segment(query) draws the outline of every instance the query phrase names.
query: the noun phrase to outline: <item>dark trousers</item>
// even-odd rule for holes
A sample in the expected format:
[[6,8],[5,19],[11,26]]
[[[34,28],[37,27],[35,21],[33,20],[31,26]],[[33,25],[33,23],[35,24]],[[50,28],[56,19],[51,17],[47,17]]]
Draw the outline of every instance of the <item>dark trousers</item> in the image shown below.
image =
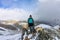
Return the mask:
[[33,33],[34,31],[34,27],[32,26],[30,26],[30,32]]
[[35,32],[34,25],[33,23],[29,23],[30,32],[32,33]]

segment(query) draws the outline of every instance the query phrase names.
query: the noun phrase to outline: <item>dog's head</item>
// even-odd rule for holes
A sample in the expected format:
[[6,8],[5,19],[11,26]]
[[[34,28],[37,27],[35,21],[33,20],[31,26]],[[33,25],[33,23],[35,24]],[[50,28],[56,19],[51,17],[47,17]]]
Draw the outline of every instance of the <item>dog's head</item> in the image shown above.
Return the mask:
[[45,30],[41,27],[37,27],[36,29],[37,33],[38,31],[42,31]]

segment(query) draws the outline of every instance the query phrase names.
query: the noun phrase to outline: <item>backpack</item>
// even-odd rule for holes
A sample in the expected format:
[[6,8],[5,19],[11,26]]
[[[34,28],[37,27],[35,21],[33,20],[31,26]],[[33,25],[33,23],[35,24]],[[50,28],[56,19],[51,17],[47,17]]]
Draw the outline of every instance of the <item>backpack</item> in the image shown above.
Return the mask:
[[33,19],[31,18],[30,17],[28,22],[30,23],[33,23]]

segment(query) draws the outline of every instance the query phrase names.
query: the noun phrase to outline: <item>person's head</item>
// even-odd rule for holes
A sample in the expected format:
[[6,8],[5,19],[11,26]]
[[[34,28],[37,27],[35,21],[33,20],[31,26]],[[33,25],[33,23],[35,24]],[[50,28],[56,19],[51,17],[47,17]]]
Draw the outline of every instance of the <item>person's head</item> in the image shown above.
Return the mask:
[[31,18],[32,18],[32,15],[28,16]]

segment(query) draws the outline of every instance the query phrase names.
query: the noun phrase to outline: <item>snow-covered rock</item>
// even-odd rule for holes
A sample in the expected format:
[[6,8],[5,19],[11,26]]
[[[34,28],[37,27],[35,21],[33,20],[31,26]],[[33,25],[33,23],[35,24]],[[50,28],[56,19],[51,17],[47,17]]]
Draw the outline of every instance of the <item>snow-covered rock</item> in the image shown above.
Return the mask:
[[[51,34],[50,36],[51,36],[55,39],[52,40],[60,40],[60,38],[57,37],[60,37],[60,32],[56,30],[59,30],[60,28],[60,26],[58,25],[57,25],[53,27],[49,25],[44,24],[40,24],[36,26],[35,25],[35,29],[40,27],[41,28],[46,29],[44,30]],[[53,36],[54,36],[55,37],[53,37]]]
[[0,35],[10,35],[18,33],[18,31],[16,30],[12,30],[1,27],[0,28]]
[[[0,27],[0,33],[4,35],[0,35],[0,40],[21,40],[21,35],[22,35],[22,32],[16,31],[16,30],[9,30],[9,29],[5,29],[5,28]],[[39,24],[39,25],[35,26],[36,29],[37,27],[42,27],[42,28],[45,28],[57,33],[55,30],[55,29],[59,29],[60,27],[59,25],[58,26],[54,26],[54,27],[50,26],[50,25],[46,25],[46,24]],[[31,38],[32,37],[32,34],[26,35],[26,32],[24,36],[24,40],[26,36],[28,36],[28,38]],[[38,33],[36,33],[36,35],[31,39],[30,40],[36,40],[37,36],[38,36]],[[53,34],[52,36],[54,36],[54,39],[53,40],[59,40],[58,37],[55,36]],[[53,30],[51,30],[52,28]],[[50,32],[50,31],[47,31]],[[18,28],[17,28],[18,29]],[[54,29],[53,28],[54,28]],[[30,31],[30,30],[29,30]],[[54,31],[53,30],[54,30]],[[56,34],[57,35],[57,34]]]
[[32,34],[28,35],[28,38],[31,38],[32,36]]
[[23,34],[19,32],[19,31],[6,29],[7,28],[0,27],[0,40],[21,40],[21,36]]
[[0,33],[1,35],[5,35],[9,34],[8,30],[2,27],[0,27]]
[[57,25],[53,27],[54,29],[59,30],[60,26],[58,25]]
[[55,37],[55,40],[59,40],[58,37]]
[[52,26],[45,24],[40,24],[36,26],[35,27],[35,28],[40,27],[44,28],[51,29]]

